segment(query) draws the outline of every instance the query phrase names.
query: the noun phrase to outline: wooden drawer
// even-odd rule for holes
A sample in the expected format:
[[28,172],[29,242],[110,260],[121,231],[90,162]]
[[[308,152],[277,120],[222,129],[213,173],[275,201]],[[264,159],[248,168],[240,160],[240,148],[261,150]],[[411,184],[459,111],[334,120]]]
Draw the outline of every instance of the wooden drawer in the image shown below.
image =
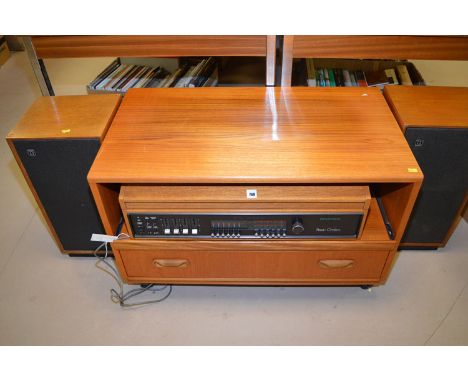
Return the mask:
[[250,284],[342,284],[378,283],[389,252],[385,251],[233,251],[162,250],[124,249],[115,253],[121,259],[125,273],[129,282],[155,282],[209,284],[223,283]]

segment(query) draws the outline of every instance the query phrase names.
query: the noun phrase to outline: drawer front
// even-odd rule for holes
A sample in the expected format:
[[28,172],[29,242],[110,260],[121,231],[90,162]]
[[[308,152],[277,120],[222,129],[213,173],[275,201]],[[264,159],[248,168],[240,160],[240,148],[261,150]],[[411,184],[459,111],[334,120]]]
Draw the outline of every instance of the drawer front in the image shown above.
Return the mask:
[[250,282],[286,281],[323,282],[327,283],[351,280],[378,281],[387,258],[389,251],[286,251],[282,252],[268,251],[246,251],[242,252],[226,251],[180,251],[162,250],[158,251],[139,249],[137,250],[120,250],[116,255],[121,257],[124,269],[129,281],[136,280],[170,280],[175,282],[187,280],[197,283],[236,280]]

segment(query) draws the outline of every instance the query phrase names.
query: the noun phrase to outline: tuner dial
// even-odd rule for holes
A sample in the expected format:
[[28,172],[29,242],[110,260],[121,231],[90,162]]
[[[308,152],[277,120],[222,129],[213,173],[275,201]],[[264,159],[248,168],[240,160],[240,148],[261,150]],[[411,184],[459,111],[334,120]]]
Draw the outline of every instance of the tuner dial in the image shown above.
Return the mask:
[[302,223],[301,219],[295,219],[295,220],[292,225],[292,232],[297,235],[302,233],[304,231],[304,227]]

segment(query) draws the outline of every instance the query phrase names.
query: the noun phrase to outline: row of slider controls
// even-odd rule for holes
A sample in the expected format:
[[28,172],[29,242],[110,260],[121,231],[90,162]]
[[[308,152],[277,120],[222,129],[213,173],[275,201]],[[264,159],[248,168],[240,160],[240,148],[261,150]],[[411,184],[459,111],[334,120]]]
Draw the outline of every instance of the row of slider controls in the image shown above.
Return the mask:
[[211,237],[218,238],[239,238],[241,237],[240,233],[230,233],[219,232],[215,233],[211,233]]
[[259,230],[255,232],[255,236],[257,237],[266,238],[278,238],[285,237],[286,235],[286,230],[285,228],[281,229],[277,228],[279,229],[273,229]]

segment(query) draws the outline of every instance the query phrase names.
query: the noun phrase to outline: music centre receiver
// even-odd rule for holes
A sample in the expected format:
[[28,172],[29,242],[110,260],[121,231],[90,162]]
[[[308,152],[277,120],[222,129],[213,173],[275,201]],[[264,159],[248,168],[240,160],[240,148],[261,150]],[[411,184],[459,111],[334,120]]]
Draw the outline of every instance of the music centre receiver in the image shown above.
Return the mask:
[[121,191],[120,202],[133,237],[138,238],[171,239],[185,238],[191,239],[280,239],[309,238],[313,239],[340,238],[357,238],[366,215],[370,199],[369,188],[364,186],[286,186],[273,188],[263,186],[254,188],[234,186],[219,187],[149,186],[124,186]]
[[308,213],[306,214],[197,214],[128,214],[135,238],[156,238],[161,237],[168,238],[191,237],[223,239],[254,238],[267,238],[271,239],[288,238],[357,238],[361,221],[364,213]]

